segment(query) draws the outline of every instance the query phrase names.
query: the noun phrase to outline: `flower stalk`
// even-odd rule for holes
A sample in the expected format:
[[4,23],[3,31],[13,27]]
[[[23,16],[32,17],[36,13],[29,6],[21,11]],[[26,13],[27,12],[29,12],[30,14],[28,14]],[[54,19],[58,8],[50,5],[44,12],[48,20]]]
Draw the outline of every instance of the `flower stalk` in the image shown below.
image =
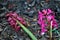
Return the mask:
[[50,32],[50,40],[52,40],[52,21],[51,21]]

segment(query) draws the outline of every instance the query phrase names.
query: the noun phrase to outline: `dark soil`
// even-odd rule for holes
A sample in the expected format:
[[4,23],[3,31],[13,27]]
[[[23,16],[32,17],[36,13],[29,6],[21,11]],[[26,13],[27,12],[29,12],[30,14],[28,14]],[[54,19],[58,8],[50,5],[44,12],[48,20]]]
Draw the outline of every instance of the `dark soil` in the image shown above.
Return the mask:
[[[49,39],[49,35],[47,34],[44,35],[46,36],[41,36],[40,33],[40,28],[38,24],[37,25],[37,20],[38,12],[37,14],[38,10],[40,10],[48,8],[52,9],[55,13],[56,15],[56,19],[59,25],[58,28],[59,26],[58,30],[60,33],[60,4],[59,6],[60,2],[56,0],[49,0],[51,1],[47,0],[43,1],[45,0],[0,0],[0,40],[31,40],[29,36],[21,29],[20,31],[16,32],[15,33],[14,29],[12,29],[7,21],[6,15],[8,11],[9,12],[10,11],[17,12],[17,14],[18,14],[24,18],[27,23],[27,27],[38,39],[39,40],[49,40],[48,37]],[[53,33],[53,40],[59,40],[60,36],[58,36],[58,35]],[[59,35],[60,35],[60,34],[59,33]],[[55,36],[56,36],[56,37],[55,38]]]

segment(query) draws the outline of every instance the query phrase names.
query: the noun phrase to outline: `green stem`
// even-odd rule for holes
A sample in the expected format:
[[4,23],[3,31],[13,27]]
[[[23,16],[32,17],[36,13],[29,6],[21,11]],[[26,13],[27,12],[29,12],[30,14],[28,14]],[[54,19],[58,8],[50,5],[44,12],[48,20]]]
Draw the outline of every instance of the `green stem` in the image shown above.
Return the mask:
[[37,39],[30,30],[29,30],[17,20],[17,22],[22,29],[30,36],[32,40],[37,40]]
[[52,40],[52,21],[51,21],[50,32],[50,40]]

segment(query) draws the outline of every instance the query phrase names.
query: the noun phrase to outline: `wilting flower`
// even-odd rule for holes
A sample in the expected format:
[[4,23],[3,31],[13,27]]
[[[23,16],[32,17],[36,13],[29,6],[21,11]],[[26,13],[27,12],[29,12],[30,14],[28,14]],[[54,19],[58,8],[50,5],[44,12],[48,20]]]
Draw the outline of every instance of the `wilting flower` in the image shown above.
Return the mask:
[[48,26],[51,21],[52,21],[52,28],[57,27],[57,23],[55,19],[55,16],[52,10],[48,9],[44,9],[44,10],[41,11],[43,12],[38,11],[38,23],[41,27],[41,35],[42,35],[48,30],[44,27]]
[[14,27],[15,31],[19,31],[20,30],[20,26],[18,26],[18,23],[17,25],[16,20],[20,20],[18,21],[20,22],[24,25],[26,25],[26,23],[22,17],[18,16],[19,15],[15,12],[10,12],[6,15],[8,19],[8,21],[12,27],[13,29]]

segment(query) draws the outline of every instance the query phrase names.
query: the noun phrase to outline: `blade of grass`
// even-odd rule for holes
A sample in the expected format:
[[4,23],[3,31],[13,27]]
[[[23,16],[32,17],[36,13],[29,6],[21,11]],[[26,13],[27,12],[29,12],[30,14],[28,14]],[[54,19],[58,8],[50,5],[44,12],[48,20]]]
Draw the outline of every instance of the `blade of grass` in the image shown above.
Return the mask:
[[[57,31],[55,27],[52,31],[52,32],[55,31],[59,36],[60,34],[60,32],[58,30]],[[60,40],[60,38],[58,39]]]
[[37,39],[29,29],[28,29],[17,20],[17,22],[22,29],[30,36],[32,40],[37,40]]
[[55,27],[52,31],[52,32],[56,30],[56,29]]

